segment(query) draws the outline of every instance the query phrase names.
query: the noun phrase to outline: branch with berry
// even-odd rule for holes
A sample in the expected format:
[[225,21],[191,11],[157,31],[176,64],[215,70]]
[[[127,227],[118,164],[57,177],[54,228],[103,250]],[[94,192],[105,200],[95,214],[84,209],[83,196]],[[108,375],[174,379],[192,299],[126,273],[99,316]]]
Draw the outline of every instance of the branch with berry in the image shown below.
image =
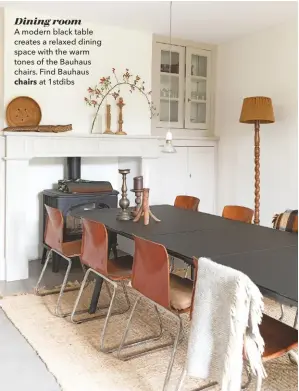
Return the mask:
[[94,107],[98,107],[92,125],[92,129],[93,129],[98,113],[105,99],[110,95],[116,100],[120,95],[120,87],[125,86],[129,87],[130,94],[134,91],[139,91],[146,99],[150,112],[150,119],[156,114],[156,109],[151,100],[151,91],[146,92],[145,87],[145,82],[141,80],[140,76],[136,75],[134,78],[127,68],[123,74],[121,79],[118,78],[115,71],[115,68],[112,68],[113,78],[113,82],[110,76],[100,78],[99,84],[93,87],[88,88],[89,97],[85,97],[84,99],[87,105]]

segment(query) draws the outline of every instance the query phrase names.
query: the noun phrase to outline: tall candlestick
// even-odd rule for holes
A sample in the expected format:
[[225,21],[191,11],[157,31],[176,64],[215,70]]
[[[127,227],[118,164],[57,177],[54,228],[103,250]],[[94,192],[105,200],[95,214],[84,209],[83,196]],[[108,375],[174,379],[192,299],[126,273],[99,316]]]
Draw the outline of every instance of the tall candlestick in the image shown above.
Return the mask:
[[111,105],[107,104],[106,107],[106,129],[104,133],[105,134],[115,134],[111,131],[110,126],[111,128]]
[[120,97],[118,102],[117,105],[119,108],[119,121],[118,119],[119,128],[117,132],[114,134],[121,135],[126,135],[127,133],[123,131],[122,127],[123,123],[123,118],[122,111],[123,107],[125,104],[122,97]]

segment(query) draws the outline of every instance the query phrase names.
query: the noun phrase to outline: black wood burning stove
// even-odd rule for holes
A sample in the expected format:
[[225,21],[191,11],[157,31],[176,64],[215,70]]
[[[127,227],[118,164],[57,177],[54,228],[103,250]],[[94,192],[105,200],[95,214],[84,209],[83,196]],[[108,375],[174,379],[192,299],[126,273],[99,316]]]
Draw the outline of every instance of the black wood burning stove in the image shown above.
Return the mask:
[[[98,208],[117,208],[119,191],[114,190],[109,182],[101,181],[87,181],[81,179],[81,157],[67,157],[67,178],[63,180],[58,181],[57,189],[44,190],[42,194],[43,204],[59,209],[62,213],[64,217],[64,241],[71,241],[80,239],[82,235],[82,228],[80,219],[73,216],[70,213],[76,210],[84,210]],[[53,271],[58,271],[59,265],[59,256],[53,252],[52,267]],[[44,237],[45,224],[47,216],[45,207],[43,207],[43,239]],[[113,237],[112,247],[116,249],[116,237]],[[43,255],[43,261],[45,260],[47,249],[45,248]]]

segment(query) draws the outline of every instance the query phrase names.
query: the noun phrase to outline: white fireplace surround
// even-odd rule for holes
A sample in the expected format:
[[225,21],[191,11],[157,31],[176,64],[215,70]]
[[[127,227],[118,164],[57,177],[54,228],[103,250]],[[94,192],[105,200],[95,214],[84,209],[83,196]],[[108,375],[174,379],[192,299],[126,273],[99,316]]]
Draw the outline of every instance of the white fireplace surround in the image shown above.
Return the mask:
[[63,134],[17,133],[4,132],[0,140],[0,216],[0,280],[12,281],[28,278],[28,256],[26,252],[26,240],[27,234],[24,207],[25,202],[21,202],[26,191],[29,163],[30,159],[38,158],[78,156],[85,157],[135,157],[141,159],[142,171],[146,169],[146,165],[159,156],[159,137],[143,136],[87,135],[74,134],[70,135]]

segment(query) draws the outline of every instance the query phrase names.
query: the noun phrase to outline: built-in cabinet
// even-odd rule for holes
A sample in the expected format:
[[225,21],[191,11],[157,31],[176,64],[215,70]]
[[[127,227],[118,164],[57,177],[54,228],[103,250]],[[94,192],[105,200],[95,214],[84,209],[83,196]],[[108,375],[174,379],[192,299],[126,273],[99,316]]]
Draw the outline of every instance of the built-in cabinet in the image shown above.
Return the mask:
[[200,198],[200,203],[199,210],[208,213],[215,213],[215,152],[216,148],[212,146],[195,147],[191,146],[189,147],[176,147],[177,153],[173,154],[169,154],[161,153],[156,163],[158,164],[157,170],[159,179],[159,203],[173,204],[177,195],[190,195]]
[[212,66],[212,51],[198,47],[178,45],[159,42],[154,42],[153,51],[153,96],[158,114],[153,120],[156,128],[163,128],[204,130],[206,131],[210,130],[211,110]]

